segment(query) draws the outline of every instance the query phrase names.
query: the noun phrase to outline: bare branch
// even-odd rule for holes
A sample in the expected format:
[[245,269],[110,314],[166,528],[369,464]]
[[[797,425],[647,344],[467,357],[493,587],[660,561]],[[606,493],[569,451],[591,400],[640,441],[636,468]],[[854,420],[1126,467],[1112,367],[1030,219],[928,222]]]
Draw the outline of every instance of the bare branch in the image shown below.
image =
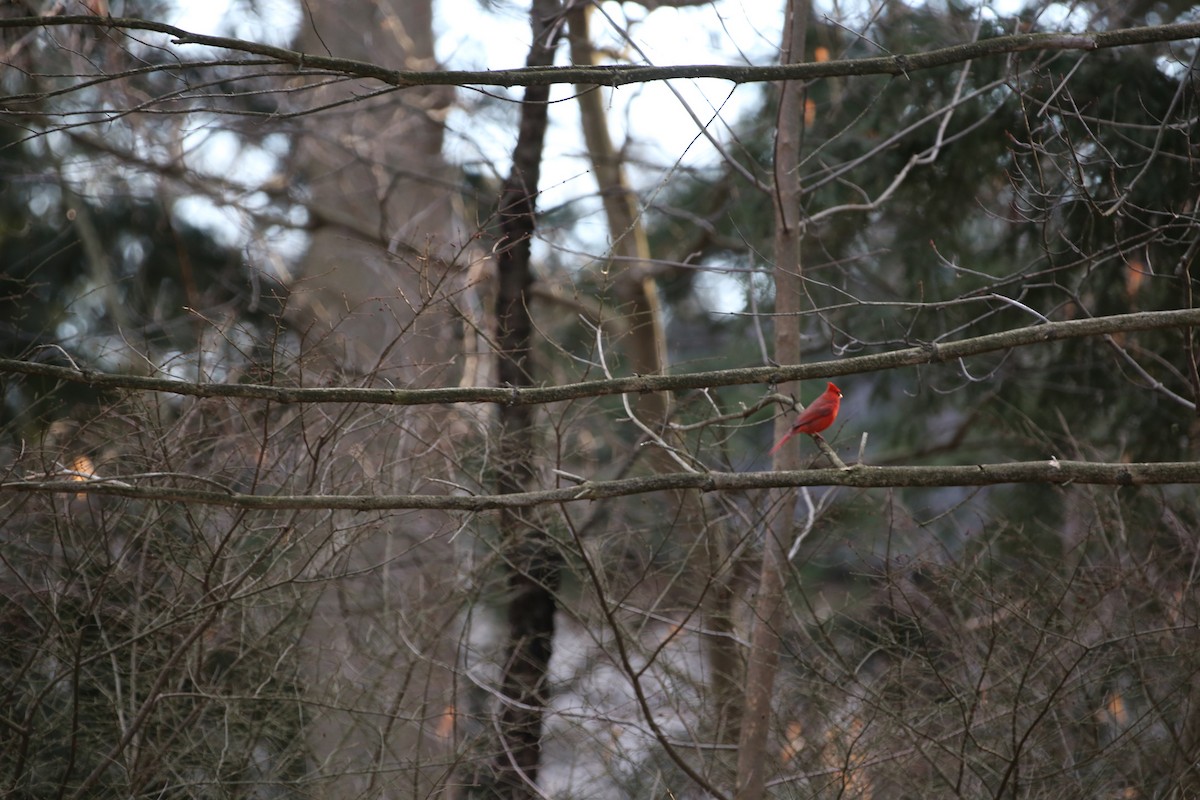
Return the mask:
[[161,392],[194,397],[221,397],[264,400],[285,404],[312,403],[365,403],[407,406],[459,403],[494,403],[504,405],[531,405],[633,392],[678,391],[760,383],[775,384],[796,380],[823,379],[954,360],[1031,345],[1108,334],[1200,326],[1200,308],[1136,313],[1044,323],[946,343],[933,343],[877,354],[808,364],[742,368],[672,375],[634,376],[542,387],[449,387],[429,389],[384,389],[345,387],[285,387],[256,384],[205,383],[77,369],[14,359],[0,359],[0,373],[34,375],[87,385],[99,389],[121,389]]
[[666,66],[618,65],[583,67],[538,66],[503,70],[438,70],[432,71],[392,70],[360,60],[321,56],[234,38],[204,35],[152,20],[125,18],[104,19],[86,16],[0,18],[0,29],[69,26],[150,31],[170,35],[175,45],[194,44],[266,57],[291,65],[304,74],[317,70],[376,80],[395,87],[446,85],[526,86],[577,83],[614,87],[643,82],[695,78],[716,78],[740,84],[788,80],[806,80],[843,76],[880,75],[906,76],[914,72],[985,57],[1042,50],[1094,50],[1200,38],[1200,22],[1130,28],[1080,34],[1054,32],[1013,34],[917,53],[847,60],[763,66],[703,65]]
[[479,511],[533,507],[541,505],[637,495],[670,490],[737,491],[808,486],[841,486],[859,488],[898,488],[1001,485],[1038,483],[1063,485],[1074,484],[1129,486],[1200,483],[1200,462],[1099,463],[1051,459],[1046,461],[944,466],[852,466],[846,468],[740,473],[674,473],[605,481],[590,481],[570,487],[505,494],[461,496],[427,495],[264,495],[179,488],[134,485],[128,480],[17,480],[0,482],[0,493],[90,494],[169,502],[181,502],[251,510],[338,510],[374,511],[409,509],[433,509],[453,511]]

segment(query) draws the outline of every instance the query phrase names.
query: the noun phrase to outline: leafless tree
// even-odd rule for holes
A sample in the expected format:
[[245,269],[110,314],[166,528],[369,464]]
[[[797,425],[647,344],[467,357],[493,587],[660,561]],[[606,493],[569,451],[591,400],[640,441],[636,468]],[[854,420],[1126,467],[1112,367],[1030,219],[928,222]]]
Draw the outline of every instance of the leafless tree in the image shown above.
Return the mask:
[[[1196,645],[1198,375],[1192,271],[1198,245],[1195,72],[1200,25],[1166,5],[1152,26],[1141,9],[1080,8],[1089,19],[1049,20],[1050,5],[1008,20],[971,10],[881,4],[862,15],[789,2],[775,63],[656,67],[638,51],[638,17],[586,2],[535,1],[524,69],[452,72],[435,63],[430,4],[394,1],[302,8],[294,38],[201,35],[169,24],[164,9],[89,3],[4,8],[0,165],[13,188],[0,241],[5,266],[4,441],[0,445],[0,769],[14,796],[653,797],[1190,797],[1200,790],[1200,649]],[[617,87],[704,76],[764,89],[763,109],[740,120],[691,112],[721,160],[709,170],[637,160],[635,143],[615,144],[605,101]],[[603,220],[600,241],[575,232],[572,203],[550,208],[541,189],[554,86],[570,88],[593,181],[581,192]],[[442,158],[448,116],[469,89],[481,93],[470,123],[510,113],[511,158],[487,171],[460,169]],[[765,459],[768,419],[779,435],[817,379],[836,379],[848,390],[842,418],[825,436]],[[745,293],[743,310],[722,316],[701,307],[712,291]],[[703,14],[703,3],[654,3],[643,14]],[[204,234],[190,227],[200,205],[228,221]]]

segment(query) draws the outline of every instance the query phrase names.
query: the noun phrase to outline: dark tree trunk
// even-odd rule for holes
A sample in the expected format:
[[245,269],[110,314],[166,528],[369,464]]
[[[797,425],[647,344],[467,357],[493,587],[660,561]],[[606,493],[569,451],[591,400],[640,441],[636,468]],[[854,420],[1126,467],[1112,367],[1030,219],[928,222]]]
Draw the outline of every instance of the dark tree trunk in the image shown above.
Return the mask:
[[[544,709],[547,702],[547,671],[552,650],[560,558],[541,526],[531,517],[534,512],[508,508],[500,512],[500,531],[509,574],[508,643],[502,684],[501,749],[496,762],[497,789],[506,798],[535,797],[533,786],[539,769]],[[511,174],[504,186],[499,209],[501,239],[496,250],[499,280],[496,310],[499,348],[498,377],[503,385],[524,386],[533,385],[532,326],[528,303],[531,284],[530,245],[536,222],[535,203],[548,111],[549,86],[527,87]],[[499,454],[498,489],[505,493],[526,491],[534,486],[534,432],[531,406],[502,406],[499,412]],[[531,11],[533,40],[526,65],[533,67],[552,64],[560,14],[558,0],[535,0]]]

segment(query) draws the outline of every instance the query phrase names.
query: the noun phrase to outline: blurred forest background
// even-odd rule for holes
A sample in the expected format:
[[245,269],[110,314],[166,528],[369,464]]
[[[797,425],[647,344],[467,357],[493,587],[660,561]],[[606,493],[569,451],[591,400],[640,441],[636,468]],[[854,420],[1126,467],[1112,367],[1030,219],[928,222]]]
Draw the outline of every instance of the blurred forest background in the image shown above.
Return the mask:
[[[749,2],[485,2],[450,20],[431,0],[231,1],[211,41],[170,28],[181,8],[153,0],[29,0],[0,4],[0,791],[4,797],[288,798],[1187,798],[1200,796],[1200,500],[1200,364],[1192,312],[1200,241],[1199,11],[1188,2],[800,2],[765,13]],[[705,144],[704,159],[620,98],[647,88],[576,77],[558,83],[395,80],[385,70],[441,74],[434,34],[467,27],[482,40],[513,16],[529,20],[509,66],[644,64],[651,19],[705,37],[736,66],[812,61],[824,77],[720,84],[737,103],[689,104],[687,135]],[[824,449],[802,436],[771,460],[766,450],[828,377],[847,395]],[[937,347],[1035,325],[1051,330],[1035,344],[940,360]],[[621,393],[611,380],[748,368],[768,371]],[[1034,478],[966,481],[948,468],[1040,463]],[[989,39],[1011,43],[926,68],[919,55]],[[925,364],[849,360],[925,347]],[[866,489],[848,477],[881,466],[906,467]],[[1081,337],[1055,325],[1107,318],[1102,333]],[[855,71],[852,60],[904,55],[890,70]],[[547,135],[567,143],[574,161],[545,159]],[[523,393],[593,381],[553,400]],[[1141,472],[1144,462],[1172,462],[1170,474]],[[355,389],[337,397],[288,390]],[[1080,32],[1112,34],[1094,49]]]

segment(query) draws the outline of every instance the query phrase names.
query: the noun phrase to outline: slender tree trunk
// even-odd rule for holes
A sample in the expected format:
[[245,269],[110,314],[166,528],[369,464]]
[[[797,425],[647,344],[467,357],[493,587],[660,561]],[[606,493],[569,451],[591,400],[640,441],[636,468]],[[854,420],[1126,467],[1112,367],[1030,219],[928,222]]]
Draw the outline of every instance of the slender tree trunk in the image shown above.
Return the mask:
[[[543,719],[547,698],[547,672],[553,644],[555,610],[561,558],[541,526],[527,516],[535,512],[508,508],[500,512],[500,534],[509,572],[508,643],[501,690],[504,704],[500,714],[501,749],[496,761],[498,795],[509,798],[536,797],[534,786],[540,764]],[[511,173],[503,188],[500,203],[501,238],[496,251],[499,282],[496,304],[499,382],[508,386],[528,386],[533,384],[532,333],[529,299],[533,280],[530,262],[531,239],[536,225],[535,204],[548,112],[549,86],[526,88]],[[520,493],[534,487],[534,433],[532,407],[518,404],[499,408],[498,492]],[[560,12],[557,0],[535,0],[531,10],[533,38],[526,65],[547,66],[553,61]]]
[[[638,374],[661,374],[666,371],[667,359],[659,296],[649,260],[649,249],[645,229],[637,210],[634,193],[628,187],[620,155],[614,146],[608,128],[601,86],[582,84],[576,86],[585,142],[604,208],[612,243],[611,254],[621,259],[614,270],[616,292],[625,329],[625,350],[631,372]],[[588,24],[591,3],[577,2],[569,11],[571,58],[575,65],[593,65],[595,60]],[[631,398],[645,423],[656,427],[665,422],[669,412],[670,395],[665,392],[649,392]]]
[[[756,601],[747,672],[744,709],[739,741],[736,800],[757,800],[763,796],[768,757],[766,746],[771,720],[773,690],[779,662],[780,626],[783,617],[787,544],[790,540],[797,496],[795,490],[771,491],[764,552]],[[775,358],[783,364],[800,362],[800,338],[797,320],[802,296],[799,157],[804,109],[804,86],[796,81],[782,84],[774,157],[775,175],[775,279],[776,293]],[[792,63],[802,60],[809,9],[807,0],[787,0],[782,60]],[[793,447],[780,449],[775,463],[782,468],[795,468],[798,450]],[[788,425],[786,418],[778,418],[775,431],[782,437]]]
[[[629,371],[639,374],[666,374],[668,362],[662,313],[645,227],[623,167],[622,156],[614,144],[608,128],[603,87],[577,83],[576,88],[585,143],[603,205],[611,241],[611,256],[621,259],[612,268],[623,327],[622,340]],[[699,498],[695,492],[679,492],[674,496],[682,511],[675,517],[679,530],[699,538],[690,549],[689,574],[697,579],[686,584],[693,588],[718,584],[704,595],[705,629],[712,634],[705,641],[710,676],[711,717],[705,721],[711,726],[712,738],[723,743],[737,744],[737,713],[742,690],[740,657],[733,631],[732,605],[735,599],[732,577],[714,577],[725,570],[733,548],[728,525],[704,528]],[[572,64],[588,67],[598,62],[590,36],[591,2],[575,2],[568,12]],[[671,416],[671,395],[667,392],[643,392],[629,398],[642,421],[658,430]],[[669,471],[676,468],[675,462],[660,448],[649,449],[648,458],[654,470]]]

